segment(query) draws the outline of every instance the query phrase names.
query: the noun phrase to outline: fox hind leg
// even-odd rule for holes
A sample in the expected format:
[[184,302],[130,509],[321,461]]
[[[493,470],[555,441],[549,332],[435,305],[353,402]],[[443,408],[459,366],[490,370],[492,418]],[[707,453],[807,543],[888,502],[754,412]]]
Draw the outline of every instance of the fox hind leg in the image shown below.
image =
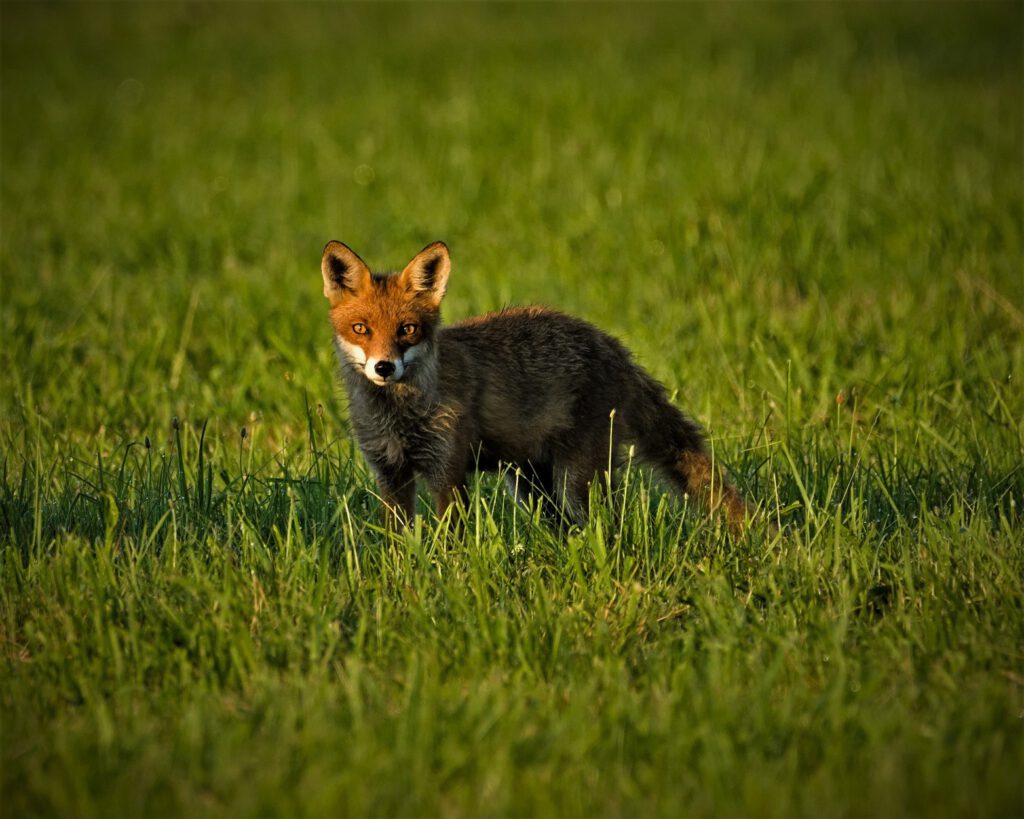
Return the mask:
[[597,481],[599,485],[603,485],[603,477],[608,467],[607,456],[601,453],[599,449],[581,450],[572,456],[556,460],[553,467],[555,484],[554,497],[559,511],[565,520],[573,524],[582,526],[588,519],[591,486]]
[[544,462],[527,461],[522,463],[512,464],[505,474],[505,481],[508,492],[517,503],[529,512],[539,507],[545,515],[550,516],[557,511],[553,501],[554,497],[554,478],[552,464]]

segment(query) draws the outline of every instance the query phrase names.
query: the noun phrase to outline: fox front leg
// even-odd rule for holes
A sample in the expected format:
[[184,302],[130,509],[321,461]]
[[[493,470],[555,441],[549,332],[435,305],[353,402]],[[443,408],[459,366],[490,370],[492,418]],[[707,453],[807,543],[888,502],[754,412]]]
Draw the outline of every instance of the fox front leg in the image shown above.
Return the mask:
[[453,516],[465,514],[468,510],[469,493],[464,483],[445,485],[435,493],[438,519],[443,519],[450,508]]
[[430,484],[436,501],[436,508],[438,519],[443,521],[447,513],[458,531],[464,517],[468,512],[469,493],[466,482],[467,470],[460,464],[453,464],[449,463],[436,480],[431,480]]
[[411,525],[415,519],[416,497],[416,489],[415,474],[410,470],[377,469],[377,480],[383,505],[384,524],[388,530],[396,532]]

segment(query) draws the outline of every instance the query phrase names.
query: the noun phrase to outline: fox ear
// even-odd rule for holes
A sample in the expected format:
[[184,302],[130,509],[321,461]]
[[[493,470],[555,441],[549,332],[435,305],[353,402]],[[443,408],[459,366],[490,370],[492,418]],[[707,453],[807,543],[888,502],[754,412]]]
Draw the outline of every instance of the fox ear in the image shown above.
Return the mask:
[[438,241],[429,245],[414,257],[400,274],[400,280],[407,289],[426,295],[435,306],[440,304],[445,294],[451,266],[448,248],[443,242]]
[[322,272],[325,296],[333,306],[347,296],[353,295],[360,291],[369,280],[371,275],[370,270],[355,252],[339,241],[331,241],[325,247],[322,259]]

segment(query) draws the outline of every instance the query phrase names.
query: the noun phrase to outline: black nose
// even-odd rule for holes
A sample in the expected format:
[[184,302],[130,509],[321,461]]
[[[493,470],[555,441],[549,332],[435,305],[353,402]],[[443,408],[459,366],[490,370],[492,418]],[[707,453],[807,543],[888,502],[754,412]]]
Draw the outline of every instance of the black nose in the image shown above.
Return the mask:
[[386,378],[393,374],[395,370],[395,366],[394,363],[388,360],[381,360],[375,364],[374,369],[377,374],[382,378]]

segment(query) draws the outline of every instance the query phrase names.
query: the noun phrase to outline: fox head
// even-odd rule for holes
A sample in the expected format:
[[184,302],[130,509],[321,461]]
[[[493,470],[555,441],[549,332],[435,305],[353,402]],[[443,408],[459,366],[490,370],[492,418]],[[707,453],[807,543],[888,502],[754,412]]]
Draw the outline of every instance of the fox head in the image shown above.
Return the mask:
[[434,242],[421,251],[397,274],[374,274],[355,252],[341,242],[331,241],[325,247],[322,260],[324,294],[330,305],[329,312],[339,350],[345,360],[377,387],[385,387],[413,379],[416,370],[435,357],[434,337],[440,322],[440,304],[445,294],[451,264],[447,247],[442,241]]

